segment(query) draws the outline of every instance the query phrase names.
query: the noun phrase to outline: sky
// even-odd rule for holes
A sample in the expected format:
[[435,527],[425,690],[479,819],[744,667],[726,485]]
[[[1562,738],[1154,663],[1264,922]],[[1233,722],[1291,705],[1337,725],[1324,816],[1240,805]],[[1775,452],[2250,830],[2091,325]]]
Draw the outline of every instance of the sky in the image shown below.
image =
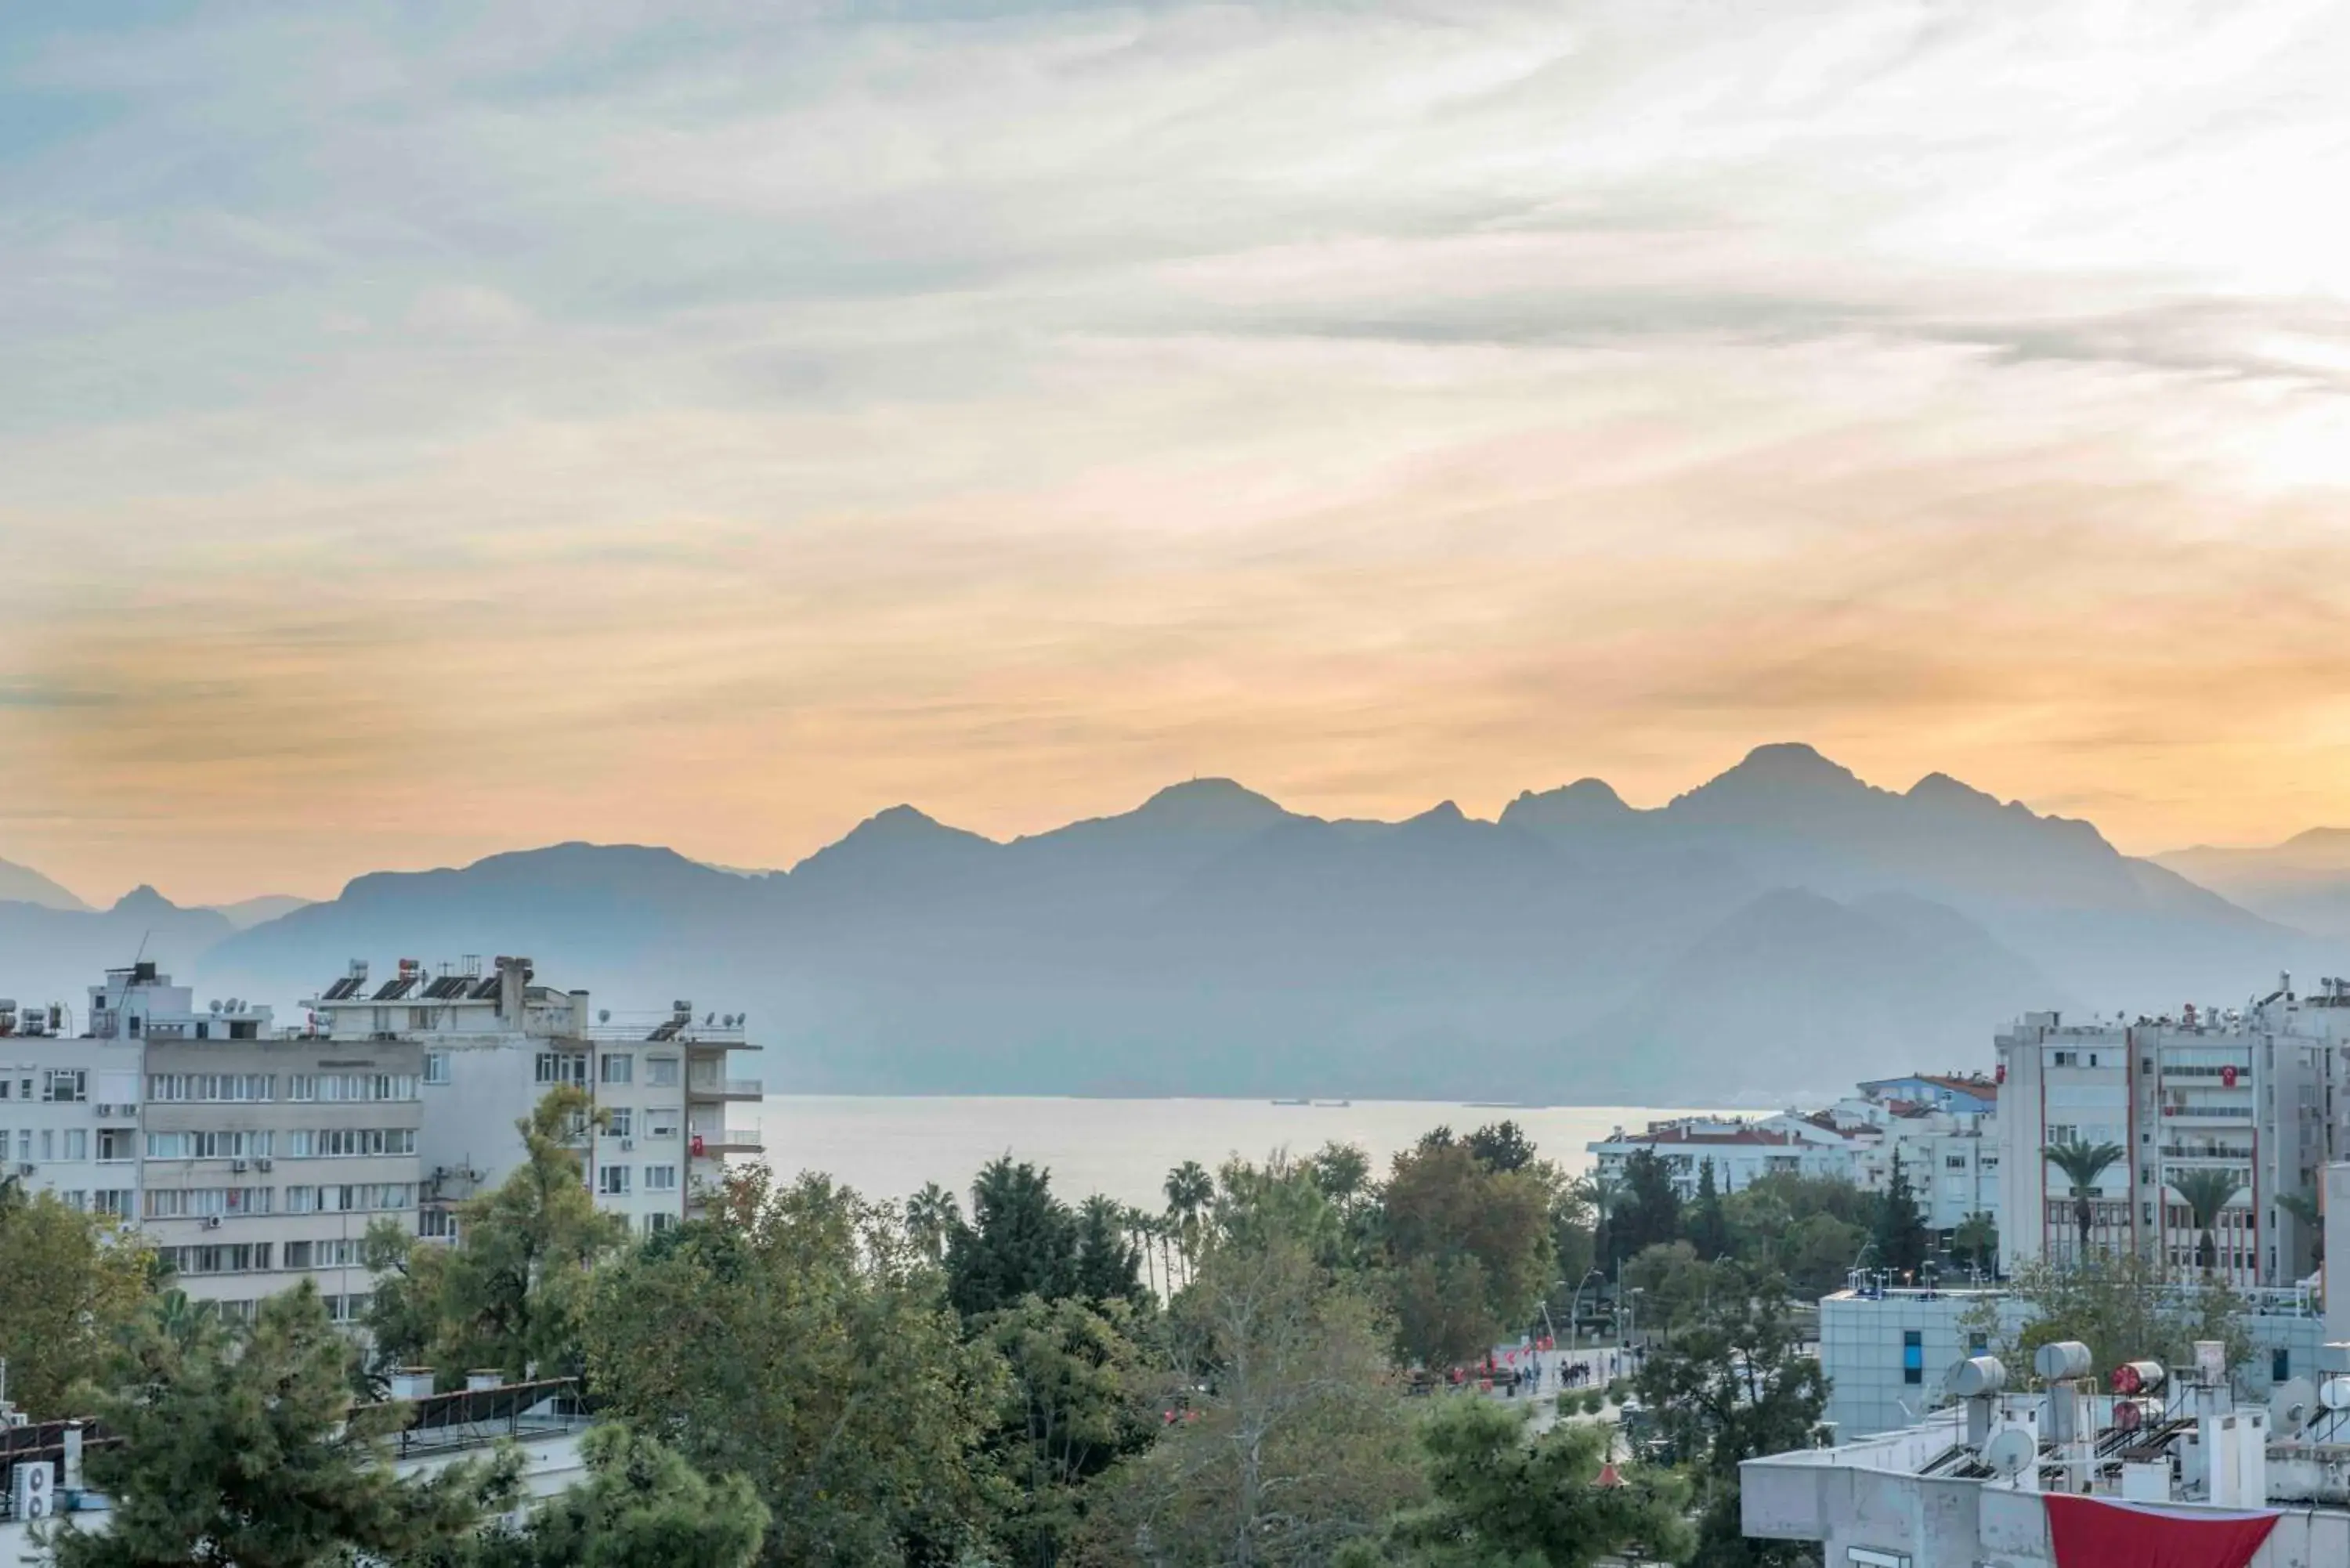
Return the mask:
[[1125,808],[1174,779],[1232,775],[1302,811],[1398,816],[1451,797],[1473,814],[1589,774],[1656,805],[1769,741],[1803,740],[1888,787],[1939,769],[2038,809],[2092,818],[2126,850],[2278,839],[2350,809],[2350,8],[2337,4],[1690,0],[1237,5],[120,4],[0,11],[0,851],[98,899],[146,881],[185,901],[334,890],[348,877],[570,838],[660,843],[731,866],[787,865],[894,802],[997,836]]

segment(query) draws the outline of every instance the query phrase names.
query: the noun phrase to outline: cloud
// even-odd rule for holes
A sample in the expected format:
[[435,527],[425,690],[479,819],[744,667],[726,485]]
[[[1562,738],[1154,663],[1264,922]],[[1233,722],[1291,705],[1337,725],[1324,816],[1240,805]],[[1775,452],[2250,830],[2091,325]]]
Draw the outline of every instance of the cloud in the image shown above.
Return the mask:
[[2122,843],[2272,835],[2342,810],[2341,503],[2350,482],[2350,231],[2323,195],[2350,178],[2350,17],[2330,5],[1659,6],[677,6],[466,15],[433,7],[222,8],[117,26],[9,21],[10,157],[0,161],[0,525],[18,636],[0,639],[0,793],[17,804],[7,854],[91,887],[184,877],[215,898],[565,836],[661,840],[731,863],[782,863],[892,799],[1004,833],[1116,805],[1173,776],[1232,772],[1315,809],[1387,812],[1598,773],[1660,799],[1755,742],[1804,735],[1879,778],[1947,769],[2008,795],[2095,800]]

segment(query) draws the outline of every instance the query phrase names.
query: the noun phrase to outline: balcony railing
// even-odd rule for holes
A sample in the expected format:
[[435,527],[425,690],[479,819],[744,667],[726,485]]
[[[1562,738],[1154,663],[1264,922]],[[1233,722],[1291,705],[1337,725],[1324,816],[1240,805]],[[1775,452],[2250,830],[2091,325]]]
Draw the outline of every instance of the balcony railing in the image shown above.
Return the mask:
[[697,1152],[704,1156],[714,1156],[733,1153],[758,1153],[764,1151],[764,1137],[758,1130],[743,1127],[728,1127],[721,1129],[696,1129],[689,1135],[689,1148],[698,1142],[701,1147]]
[[764,1096],[764,1081],[754,1078],[733,1078],[706,1075],[694,1075],[688,1079],[688,1087],[691,1094],[701,1096],[739,1099],[757,1099]]

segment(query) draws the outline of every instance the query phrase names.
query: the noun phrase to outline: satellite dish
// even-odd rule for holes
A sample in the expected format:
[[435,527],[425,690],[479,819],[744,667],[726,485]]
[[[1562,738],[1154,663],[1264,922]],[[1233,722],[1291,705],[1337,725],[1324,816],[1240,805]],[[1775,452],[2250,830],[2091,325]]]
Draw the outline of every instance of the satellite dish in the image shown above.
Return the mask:
[[601,1009],[598,1016],[599,1024],[609,1024],[611,1014],[609,1009]]
[[2304,1431],[2319,1408],[2319,1391],[2304,1377],[2295,1376],[2276,1389],[2271,1399],[2270,1408],[2276,1433],[2282,1438],[2293,1438]]
[[717,1018],[716,1012],[712,1012],[705,1014],[704,1023],[704,1027],[711,1027],[715,1025]]
[[2317,1391],[2318,1403],[2326,1410],[2338,1411],[2350,1407],[2350,1377],[2332,1377],[2319,1385]]
[[2001,1479],[2012,1479],[2033,1466],[2037,1458],[2038,1445],[2031,1432],[2020,1428],[2011,1427],[2002,1429],[1991,1438],[1981,1452],[1981,1460]]

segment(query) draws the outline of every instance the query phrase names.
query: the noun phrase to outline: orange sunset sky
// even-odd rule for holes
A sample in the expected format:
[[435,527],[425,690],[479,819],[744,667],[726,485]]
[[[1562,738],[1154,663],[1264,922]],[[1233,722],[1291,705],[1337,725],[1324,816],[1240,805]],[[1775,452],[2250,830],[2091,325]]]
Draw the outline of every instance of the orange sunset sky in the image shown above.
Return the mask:
[[2100,826],[2126,850],[2271,840],[2350,815],[2350,9],[2338,5],[1622,4],[1426,6],[599,6],[567,23],[535,8],[203,6],[117,25],[11,14],[0,35],[0,852],[99,899],[146,880],[182,901],[332,892],[349,876],[573,837],[657,843],[732,866],[785,866],[895,801],[1000,836],[1118,809],[1192,774],[1231,774],[1302,811],[1399,815],[1451,796],[1473,814],[1588,774],[1655,805],[1767,741],[1799,739],[1893,788],[1932,770]]

